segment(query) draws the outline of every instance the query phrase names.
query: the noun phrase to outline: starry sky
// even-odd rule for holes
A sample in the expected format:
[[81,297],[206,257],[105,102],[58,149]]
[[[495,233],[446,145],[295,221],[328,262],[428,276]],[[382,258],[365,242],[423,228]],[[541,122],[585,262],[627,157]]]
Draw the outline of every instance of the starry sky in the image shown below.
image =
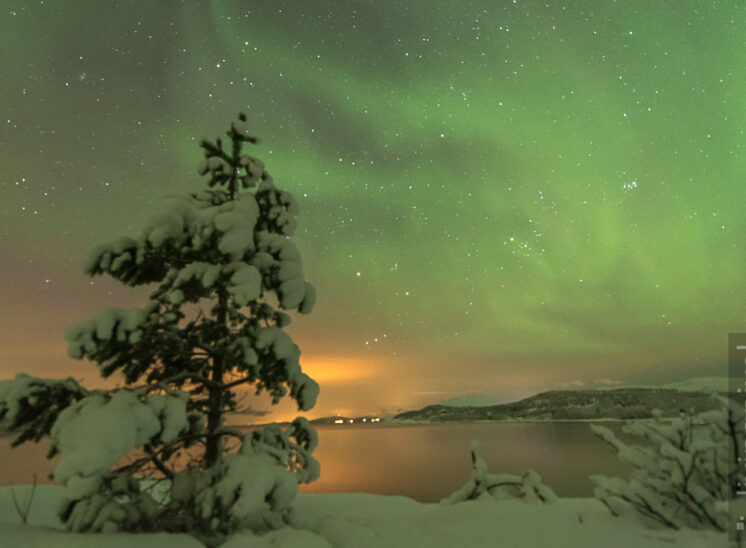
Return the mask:
[[[483,393],[505,402],[546,389],[655,384],[726,373],[727,332],[746,331],[744,230],[745,172],[746,4],[733,1],[603,0],[570,2],[509,0],[158,1],[3,1],[0,34],[4,53],[0,89],[0,377],[22,371],[41,376],[72,376],[96,386],[97,368],[66,358],[63,330],[106,306],[142,307],[149,292],[83,276],[81,262],[94,244],[137,232],[165,195],[200,190],[198,137],[220,134],[241,110],[263,143],[251,152],[264,160],[278,185],[297,196],[302,210],[295,240],[303,256],[306,276],[316,287],[319,301],[313,314],[296,318],[289,331],[301,348],[303,368],[321,384],[322,394],[311,416],[389,411],[417,407],[462,394]],[[275,415],[294,411],[286,404]]]

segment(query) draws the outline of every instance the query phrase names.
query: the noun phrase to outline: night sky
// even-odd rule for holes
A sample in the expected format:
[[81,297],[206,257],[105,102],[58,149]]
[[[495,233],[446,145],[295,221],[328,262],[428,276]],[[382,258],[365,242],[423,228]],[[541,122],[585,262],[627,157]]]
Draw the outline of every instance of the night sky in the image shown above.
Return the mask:
[[149,292],[83,276],[81,264],[91,246],[126,234],[134,236],[165,195],[199,190],[197,138],[222,133],[240,110],[246,112],[251,131],[264,141],[250,152],[264,160],[277,185],[298,197],[302,211],[295,239],[319,299],[313,315],[294,318],[290,332],[302,350],[303,368],[321,384],[322,394],[311,416],[414,408],[461,394],[482,393],[504,401],[555,388],[667,383],[697,376],[726,375],[727,332],[746,331],[745,169],[746,5],[735,1],[389,1],[74,1],[3,2],[0,31],[3,54],[0,90],[0,378],[22,371],[41,376],[74,376],[92,386],[99,382],[96,366],[67,359],[63,330],[106,306],[143,307]]

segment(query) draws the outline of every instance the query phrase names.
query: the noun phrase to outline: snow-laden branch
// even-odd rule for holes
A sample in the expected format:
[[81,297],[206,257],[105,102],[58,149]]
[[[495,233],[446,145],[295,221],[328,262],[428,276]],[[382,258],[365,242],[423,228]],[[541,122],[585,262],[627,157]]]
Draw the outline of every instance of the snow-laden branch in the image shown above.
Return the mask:
[[476,440],[472,440],[471,447],[472,475],[469,481],[461,488],[448,497],[442,500],[442,504],[452,504],[465,501],[486,498],[502,499],[511,498],[517,498],[526,502],[547,503],[557,500],[557,496],[549,487],[542,483],[540,475],[534,471],[528,470],[521,476],[506,473],[492,474],[487,471],[487,465],[479,454],[480,443]]
[[90,392],[81,386],[72,377],[62,380],[36,378],[19,372],[13,380],[0,381],[0,428],[19,433],[12,443],[13,447],[28,440],[38,441],[43,437],[48,436],[61,410],[86,397]]

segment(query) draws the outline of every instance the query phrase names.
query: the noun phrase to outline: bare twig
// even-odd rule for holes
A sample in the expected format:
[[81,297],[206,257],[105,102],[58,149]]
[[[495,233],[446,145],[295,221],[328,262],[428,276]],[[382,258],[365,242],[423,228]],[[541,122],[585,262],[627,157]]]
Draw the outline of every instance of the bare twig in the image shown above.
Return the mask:
[[238,385],[251,382],[255,380],[248,377],[246,377],[235,381],[234,381],[224,385],[224,388],[231,388]]
[[174,472],[167,467],[160,459],[150,446],[145,446],[145,450],[150,458],[151,462],[155,465],[157,469],[163,473],[166,478],[170,479],[174,479]]
[[15,489],[11,488],[11,493],[16,511],[21,519],[22,523],[26,525],[28,521],[28,517],[33,500],[35,492],[36,482],[36,474],[33,474],[33,479],[31,491],[22,508],[19,503],[16,496]]

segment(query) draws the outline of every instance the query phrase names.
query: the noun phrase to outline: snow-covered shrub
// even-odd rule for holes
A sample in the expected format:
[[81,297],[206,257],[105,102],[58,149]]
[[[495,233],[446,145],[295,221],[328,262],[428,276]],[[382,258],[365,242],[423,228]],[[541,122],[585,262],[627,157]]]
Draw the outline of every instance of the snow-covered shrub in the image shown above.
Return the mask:
[[598,425],[590,425],[593,432],[615,449],[619,459],[635,466],[629,481],[616,477],[590,476],[596,486],[595,494],[615,516],[632,508],[649,523],[656,523],[676,529],[683,527],[708,528],[724,531],[728,523],[727,502],[734,497],[738,478],[737,448],[743,447],[743,414],[738,405],[722,397],[722,408],[693,415],[683,412],[679,418],[666,420],[656,411],[654,421],[636,421],[623,426],[623,432],[642,438],[642,445],[630,445],[621,440],[609,429]]
[[199,479],[195,490],[196,496],[195,500],[199,518],[210,521],[211,527],[222,528],[226,531],[247,528],[257,531],[282,527],[290,506],[297,492],[298,479],[291,472],[279,466],[271,456],[257,451],[248,443],[244,443],[241,452],[226,457],[211,470]]
[[148,492],[141,490],[139,482],[128,474],[122,472],[88,477],[75,476],[66,482],[66,495],[61,501],[58,514],[70,530],[78,532],[114,532],[122,530],[131,531],[145,531],[152,530],[156,519],[162,508]]
[[478,452],[480,446],[478,440],[472,440],[471,445],[472,475],[469,481],[461,488],[448,497],[441,500],[441,503],[450,504],[471,500],[490,498],[495,499],[506,499],[515,498],[534,503],[548,503],[557,500],[556,494],[547,486],[543,484],[539,474],[531,470],[527,471],[521,476],[506,473],[492,474],[487,471],[487,465]]
[[[0,384],[0,425],[20,432],[17,442],[51,436],[50,455],[61,455],[53,476],[67,488],[60,515],[75,531],[148,530],[196,531],[203,536],[228,532],[237,527],[267,528],[281,525],[300,482],[311,482],[319,476],[319,464],[311,455],[318,438],[306,420],[296,420],[285,432],[275,425],[245,437],[224,425],[225,415],[239,410],[237,389],[244,387],[268,394],[274,404],[287,395],[304,411],[313,407],[320,388],[299,366],[300,350],[283,330],[291,321],[284,309],[310,313],[315,303],[315,289],[305,280],[298,250],[290,238],[295,230],[298,205],[291,194],[276,187],[261,161],[243,153],[244,144],[258,142],[246,133],[243,113],[226,133],[230,141],[225,149],[221,139],[199,141],[205,157],[197,172],[208,177],[206,190],[169,198],[136,238],[124,237],[95,248],[85,262],[87,275],[108,275],[129,286],[150,285],[155,288],[143,308],[105,310],[66,331],[69,357],[95,361],[103,378],[120,373],[126,385],[122,389],[87,391],[72,380],[52,381],[22,376]],[[167,491],[155,497],[142,490],[137,480],[147,476],[161,480]],[[226,439],[239,438],[242,446],[237,454],[227,454]],[[177,456],[189,454],[188,471],[180,471]]]
[[298,418],[284,431],[275,423],[244,436],[240,450],[235,454],[228,455],[214,466],[205,470],[186,469],[175,474],[169,494],[169,505],[158,518],[164,529],[191,530],[195,529],[223,533],[243,528],[261,531],[278,527],[287,522],[291,512],[290,505],[296,495],[298,482],[309,482],[319,478],[319,464],[311,454],[317,444],[317,435],[305,418]]
[[258,452],[270,455],[278,464],[297,475],[301,482],[308,483],[319,478],[320,468],[318,461],[311,454],[318,444],[318,435],[305,418],[299,417],[292,422],[287,430],[283,431],[277,424],[271,424],[246,436],[246,441]]

